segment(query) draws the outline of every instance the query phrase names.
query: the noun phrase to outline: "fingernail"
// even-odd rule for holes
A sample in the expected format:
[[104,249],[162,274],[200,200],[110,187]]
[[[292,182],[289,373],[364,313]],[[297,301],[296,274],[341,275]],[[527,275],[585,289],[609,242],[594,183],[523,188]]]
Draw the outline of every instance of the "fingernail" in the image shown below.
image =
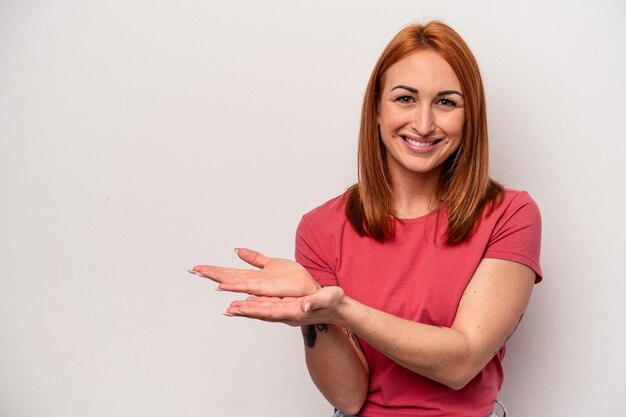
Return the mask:
[[235,248],[233,249],[234,253],[238,255],[239,248]]
[[311,306],[309,302],[304,303],[303,312],[307,312],[310,311]]
[[194,270],[187,270],[187,272],[197,276],[203,277],[204,276],[200,273]]
[[218,286],[219,287],[214,288],[215,291],[221,291],[219,292],[224,291],[223,289]]

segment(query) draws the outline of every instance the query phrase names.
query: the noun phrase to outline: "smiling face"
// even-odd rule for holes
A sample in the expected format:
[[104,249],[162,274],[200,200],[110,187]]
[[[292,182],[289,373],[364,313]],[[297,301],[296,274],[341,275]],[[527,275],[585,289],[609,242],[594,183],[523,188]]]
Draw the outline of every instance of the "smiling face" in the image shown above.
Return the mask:
[[391,66],[384,75],[379,109],[378,120],[382,141],[386,149],[387,166],[393,184],[406,179],[422,177],[439,178],[443,164],[458,148],[462,139],[465,117],[463,95],[460,82],[449,64],[436,52],[429,50],[421,50],[412,53]]

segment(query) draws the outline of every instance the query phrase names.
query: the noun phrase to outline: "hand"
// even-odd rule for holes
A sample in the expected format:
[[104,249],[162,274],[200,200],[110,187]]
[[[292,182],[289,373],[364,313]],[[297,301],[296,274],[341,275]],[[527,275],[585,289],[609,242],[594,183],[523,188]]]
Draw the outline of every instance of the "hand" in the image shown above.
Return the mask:
[[237,256],[249,264],[262,269],[258,270],[246,270],[205,265],[195,266],[190,272],[210,279],[219,283],[218,289],[228,291],[245,293],[256,296],[277,297],[301,297],[315,293],[320,287],[304,267],[297,263],[286,259],[270,258],[250,249],[236,249]]
[[345,299],[345,295],[341,287],[329,286],[320,289],[311,295],[300,297],[262,297],[252,296],[245,300],[233,301],[227,310],[226,315],[251,318],[274,322],[281,322],[293,326],[301,326],[309,324],[328,323],[334,323],[338,317],[338,312]]

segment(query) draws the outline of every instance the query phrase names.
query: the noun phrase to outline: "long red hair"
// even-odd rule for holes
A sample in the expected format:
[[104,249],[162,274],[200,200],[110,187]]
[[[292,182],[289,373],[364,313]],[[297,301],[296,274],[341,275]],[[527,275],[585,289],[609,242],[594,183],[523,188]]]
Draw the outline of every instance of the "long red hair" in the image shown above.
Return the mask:
[[359,166],[359,181],[349,189],[346,195],[346,216],[359,234],[371,236],[380,241],[394,234],[392,191],[386,160],[386,151],[380,137],[377,119],[383,79],[386,72],[392,65],[415,51],[422,50],[433,50],[444,58],[456,74],[464,94],[465,123],[462,141],[457,151],[445,161],[436,193],[436,197],[447,210],[448,222],[445,241],[449,244],[460,243],[469,237],[488,203],[496,204],[503,192],[503,187],[489,178],[488,133],[484,89],[478,65],[468,46],[452,28],[438,21],[433,21],[426,24],[413,24],[402,29],[384,49],[375,66],[367,86],[362,108],[358,150]]

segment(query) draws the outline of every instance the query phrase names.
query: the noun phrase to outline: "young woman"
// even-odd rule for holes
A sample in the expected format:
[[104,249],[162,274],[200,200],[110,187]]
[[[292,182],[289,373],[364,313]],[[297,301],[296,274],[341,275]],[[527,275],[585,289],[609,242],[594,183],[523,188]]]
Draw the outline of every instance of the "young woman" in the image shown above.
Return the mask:
[[190,271],[218,282],[220,289],[251,294],[247,300],[232,302],[226,314],[302,326],[307,365],[314,382],[339,415],[358,414],[367,417],[419,416],[484,417],[490,415],[503,380],[502,364],[504,346],[523,316],[534,284],[542,279],[539,261],[541,223],[538,209],[527,193],[502,188],[488,177],[488,154],[485,98],[480,73],[471,51],[455,31],[440,22],[408,26],[396,35],[380,56],[367,87],[362,112],[359,148],[359,182],[346,192],[303,216],[296,235],[296,262],[271,258],[247,249],[238,249],[238,256],[260,270],[240,270],[211,266],[197,266]]

